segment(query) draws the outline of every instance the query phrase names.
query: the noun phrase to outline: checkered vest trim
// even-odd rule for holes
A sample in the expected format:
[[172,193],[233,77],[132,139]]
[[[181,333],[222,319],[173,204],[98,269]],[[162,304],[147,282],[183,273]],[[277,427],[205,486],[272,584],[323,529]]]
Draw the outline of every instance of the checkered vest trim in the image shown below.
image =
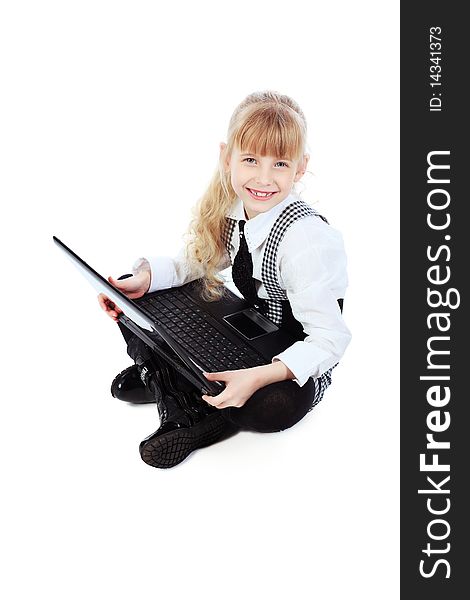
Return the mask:
[[[277,274],[277,255],[279,245],[289,227],[298,220],[311,215],[320,218],[327,224],[327,219],[302,200],[294,202],[286,207],[277,218],[268,236],[263,258],[261,271],[262,281],[268,295],[269,299],[264,301],[267,305],[267,311],[262,312],[279,327],[282,323],[282,303],[288,301],[287,294],[280,286]],[[331,383],[331,376],[334,366],[317,378],[312,378],[315,385],[314,398],[309,411],[321,401],[325,391]],[[231,258],[231,243],[237,220],[227,217],[222,234],[222,238],[228,254]]]
[[[278,326],[282,325],[282,301],[288,301],[286,292],[280,286],[276,268],[278,248],[288,228],[295,222],[300,219],[310,216],[321,218],[324,222],[328,223],[328,221],[307,203],[302,200],[298,200],[287,206],[280,214],[276,220],[268,236],[263,258],[261,270],[262,282],[266,290],[269,299],[265,300],[267,308],[264,312],[266,316]],[[226,216],[225,226],[222,235],[222,239],[228,254],[230,256],[231,243],[237,220]]]
[[263,258],[261,270],[262,281],[269,298],[266,316],[279,326],[282,322],[282,301],[288,300],[286,292],[280,286],[277,273],[277,257],[279,245],[283,238],[288,228],[295,222],[303,218],[310,216],[321,218],[324,222],[328,223],[328,221],[314,209],[302,200],[294,202],[286,207],[281,213],[275,222],[268,236]]
[[222,240],[232,264],[231,255],[231,243],[236,224],[237,224],[237,220],[226,216],[225,220],[225,224],[224,228],[222,232]]

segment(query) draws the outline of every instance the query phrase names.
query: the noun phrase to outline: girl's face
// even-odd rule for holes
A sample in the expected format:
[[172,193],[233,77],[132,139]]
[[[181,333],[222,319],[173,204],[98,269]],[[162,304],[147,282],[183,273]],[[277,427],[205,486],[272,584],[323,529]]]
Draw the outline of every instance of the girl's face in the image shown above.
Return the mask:
[[[291,193],[293,184],[300,179],[305,172],[309,156],[305,155],[301,161],[293,161],[272,156],[259,156],[236,148],[230,157],[225,158],[224,167],[226,172],[230,172],[232,186],[236,194],[242,201],[247,215],[250,220],[259,214],[266,212],[281,202]],[[220,143],[221,155],[226,146],[226,143]]]

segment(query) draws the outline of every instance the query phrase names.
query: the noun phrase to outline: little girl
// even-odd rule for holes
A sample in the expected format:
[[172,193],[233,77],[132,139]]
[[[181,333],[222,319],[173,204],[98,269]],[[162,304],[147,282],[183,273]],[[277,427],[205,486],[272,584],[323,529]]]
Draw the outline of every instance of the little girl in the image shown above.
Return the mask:
[[[294,186],[305,173],[309,157],[306,151],[306,120],[298,104],[289,97],[272,91],[252,93],[240,103],[231,117],[226,143],[221,143],[219,164],[208,188],[195,207],[185,246],[176,258],[162,257],[140,258],[133,266],[133,275],[108,280],[130,298],[137,298],[149,292],[181,285],[200,278],[202,298],[207,301],[219,301],[225,288],[218,272],[232,265],[232,280],[246,300],[276,324],[292,332],[299,340],[272,359],[271,364],[250,368],[205,374],[208,380],[225,382],[225,390],[216,396],[203,395],[121,323],[120,328],[128,344],[128,353],[136,363],[115,377],[111,390],[113,396],[134,403],[157,402],[160,416],[160,428],[141,443],[140,452],[144,462],[156,467],[170,467],[182,461],[194,450],[225,438],[243,428],[263,432],[280,431],[295,424],[320,401],[331,380],[331,372],[342,356],[350,340],[350,333],[342,317],[342,304],[347,285],[346,260],[341,234],[295,193]],[[116,321],[121,310],[100,293],[99,302],[108,315]]]

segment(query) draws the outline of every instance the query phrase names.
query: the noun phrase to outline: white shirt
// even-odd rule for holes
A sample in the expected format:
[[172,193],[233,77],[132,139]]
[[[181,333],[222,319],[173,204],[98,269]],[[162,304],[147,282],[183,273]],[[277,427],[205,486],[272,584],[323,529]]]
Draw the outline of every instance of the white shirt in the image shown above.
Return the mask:
[[[309,377],[319,377],[339,361],[351,339],[351,335],[342,317],[337,300],[344,297],[348,282],[346,270],[346,257],[341,234],[318,217],[308,216],[295,221],[287,230],[279,245],[277,256],[277,270],[280,287],[285,290],[294,316],[302,324],[307,337],[302,341],[298,341],[272,358],[272,362],[280,359],[295,375],[294,381],[300,386],[304,385]],[[150,269],[151,277],[149,292],[179,286],[201,277],[203,268],[187,265],[183,247],[176,258],[160,256],[137,259],[133,266],[134,273],[143,268]],[[261,265],[268,235],[278,216],[286,206],[300,198],[291,193],[285,200],[268,211],[246,221],[244,232],[253,263],[253,274],[259,298],[269,299],[261,280]],[[242,200],[238,197],[226,216],[238,220],[246,220]],[[239,248],[238,225],[236,225],[230,253],[232,264]],[[219,267],[219,271],[229,267],[228,255]]]

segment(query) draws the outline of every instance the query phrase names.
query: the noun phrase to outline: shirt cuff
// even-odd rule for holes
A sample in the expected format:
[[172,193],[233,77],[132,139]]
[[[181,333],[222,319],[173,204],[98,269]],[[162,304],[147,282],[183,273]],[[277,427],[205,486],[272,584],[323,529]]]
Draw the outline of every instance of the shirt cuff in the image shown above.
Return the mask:
[[133,271],[138,272],[143,269],[146,269],[150,271],[150,285],[147,293],[149,293],[163,289],[167,289],[173,286],[175,271],[175,267],[173,259],[170,257],[158,256],[160,257],[139,258],[132,267]]
[[308,381],[309,377],[317,378],[338,362],[330,353],[308,342],[298,341],[284,351],[273,357],[271,362],[278,360],[282,361],[292,372],[296,376],[293,380],[301,387]]

